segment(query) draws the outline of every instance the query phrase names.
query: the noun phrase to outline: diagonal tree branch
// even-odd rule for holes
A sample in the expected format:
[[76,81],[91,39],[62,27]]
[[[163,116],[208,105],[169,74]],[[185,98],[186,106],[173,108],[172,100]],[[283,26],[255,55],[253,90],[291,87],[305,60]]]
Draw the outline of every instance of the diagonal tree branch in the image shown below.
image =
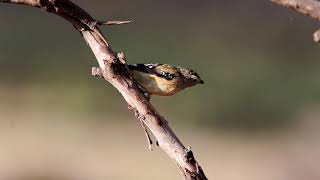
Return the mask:
[[[93,52],[99,64],[104,79],[113,85],[122,95],[128,104],[129,107],[134,111],[137,118],[145,124],[149,128],[156,138],[159,145],[176,163],[184,176],[188,180],[206,180],[207,178],[195,159],[191,150],[185,147],[177,137],[166,121],[154,108],[142,93],[135,82],[127,71],[124,58],[118,57],[117,55],[112,49],[106,38],[101,33],[98,27],[101,23],[93,18],[85,11],[73,3],[67,0],[0,0],[0,2],[18,4],[28,5],[39,8],[47,12],[53,13],[69,21],[81,34]],[[123,21],[108,21],[112,24],[119,24],[128,23]]]
[[[270,0],[273,2],[279,5],[290,8],[305,15],[309,16],[319,21],[320,21],[320,1],[316,0]],[[319,42],[320,40],[320,31],[318,30],[313,34],[313,38],[315,42]]]

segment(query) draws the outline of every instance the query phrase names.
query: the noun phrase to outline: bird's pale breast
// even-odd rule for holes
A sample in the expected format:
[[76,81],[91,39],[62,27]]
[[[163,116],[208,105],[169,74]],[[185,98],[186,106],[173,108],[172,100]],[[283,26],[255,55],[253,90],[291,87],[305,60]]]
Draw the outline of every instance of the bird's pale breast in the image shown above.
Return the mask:
[[158,95],[163,96],[170,96],[180,91],[179,87],[179,83],[176,78],[169,80],[163,79],[165,78],[157,77],[156,75],[152,75],[138,71],[132,70],[134,71],[131,71],[133,78],[138,81],[139,84],[150,94]]

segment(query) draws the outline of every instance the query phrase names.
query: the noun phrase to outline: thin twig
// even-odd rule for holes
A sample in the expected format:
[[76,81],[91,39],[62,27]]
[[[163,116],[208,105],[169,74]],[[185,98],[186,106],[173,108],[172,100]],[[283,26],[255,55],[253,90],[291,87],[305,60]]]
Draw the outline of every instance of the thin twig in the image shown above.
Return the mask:
[[150,136],[144,123],[140,118],[140,120],[141,124],[146,136],[148,144],[148,147],[150,151],[153,151],[152,147],[153,141],[152,141]]
[[97,24],[100,25],[120,25],[132,23],[134,21],[125,20],[127,21],[98,21]]

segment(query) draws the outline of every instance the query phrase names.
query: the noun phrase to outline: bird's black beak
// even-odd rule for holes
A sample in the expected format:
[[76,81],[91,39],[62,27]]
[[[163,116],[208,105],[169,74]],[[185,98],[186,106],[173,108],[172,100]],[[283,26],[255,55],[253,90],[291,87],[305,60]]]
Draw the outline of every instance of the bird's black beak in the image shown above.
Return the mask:
[[204,81],[202,80],[200,80],[199,84],[204,84]]

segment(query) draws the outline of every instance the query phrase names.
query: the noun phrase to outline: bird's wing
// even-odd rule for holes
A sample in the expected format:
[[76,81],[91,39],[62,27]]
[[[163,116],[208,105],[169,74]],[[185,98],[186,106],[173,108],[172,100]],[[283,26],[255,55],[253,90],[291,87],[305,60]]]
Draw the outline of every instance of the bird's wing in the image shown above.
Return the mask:
[[176,75],[167,71],[167,65],[161,64],[129,64],[128,67],[131,70],[141,71],[142,72],[155,75],[159,77],[161,77],[167,80],[172,80]]
[[151,74],[154,74],[154,69],[161,64],[128,64],[128,68],[131,70],[134,70],[143,72]]

